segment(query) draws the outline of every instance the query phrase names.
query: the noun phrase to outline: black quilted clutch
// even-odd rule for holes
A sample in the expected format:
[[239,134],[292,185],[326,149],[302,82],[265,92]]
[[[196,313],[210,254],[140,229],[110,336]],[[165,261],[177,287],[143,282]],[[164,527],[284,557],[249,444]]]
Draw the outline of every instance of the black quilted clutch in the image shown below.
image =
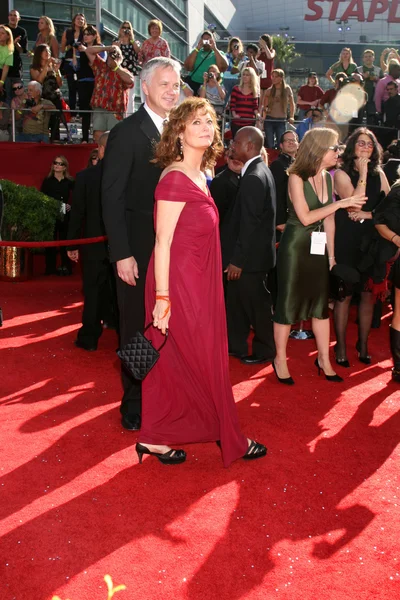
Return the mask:
[[118,350],[117,353],[127,370],[132,374],[135,379],[143,380],[158,360],[160,356],[160,351],[166,343],[168,336],[168,329],[166,332],[164,341],[158,349],[154,348],[151,341],[146,338],[144,334],[147,330],[152,324],[151,322],[144,330],[144,333],[137,332],[126,345]]

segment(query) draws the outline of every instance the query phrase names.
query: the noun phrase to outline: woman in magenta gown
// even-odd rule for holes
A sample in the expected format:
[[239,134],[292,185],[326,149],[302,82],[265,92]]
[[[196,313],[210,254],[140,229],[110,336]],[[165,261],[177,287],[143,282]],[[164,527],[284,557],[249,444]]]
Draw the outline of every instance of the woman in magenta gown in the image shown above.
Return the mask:
[[143,382],[142,425],[136,448],[140,462],[143,454],[154,454],[162,462],[168,464],[183,462],[186,457],[184,450],[172,450],[171,445],[204,442],[217,442],[221,447],[224,466],[228,466],[237,458],[257,458],[266,455],[266,447],[248,439],[241,433],[229,376],[227,338],[217,209],[207,187],[203,169],[213,163],[217,154],[222,148],[214,111],[204,99],[190,98],[173,110],[156,150],[156,158],[160,165],[166,167],[155,192],[156,245],[148,268],[145,294],[146,322],[155,325],[145,333],[157,348],[162,342],[165,329],[169,333],[167,342],[161,351],[159,360]]

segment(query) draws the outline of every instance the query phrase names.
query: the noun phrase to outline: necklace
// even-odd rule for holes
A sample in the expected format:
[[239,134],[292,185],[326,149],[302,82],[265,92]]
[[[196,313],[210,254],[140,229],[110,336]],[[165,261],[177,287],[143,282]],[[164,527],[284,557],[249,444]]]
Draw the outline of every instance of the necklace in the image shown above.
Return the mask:
[[312,177],[313,182],[313,186],[315,194],[320,204],[325,204],[323,203],[324,191],[324,178],[322,174],[321,179],[321,201],[320,199],[314,177]]

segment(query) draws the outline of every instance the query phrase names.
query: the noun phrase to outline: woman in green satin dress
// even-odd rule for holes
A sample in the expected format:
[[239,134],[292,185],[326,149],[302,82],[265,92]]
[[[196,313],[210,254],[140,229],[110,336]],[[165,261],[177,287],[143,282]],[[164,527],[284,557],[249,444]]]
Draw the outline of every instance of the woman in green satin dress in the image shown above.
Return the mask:
[[[317,368],[322,370],[329,381],[343,381],[333,371],[329,357],[329,316],[328,312],[329,270],[335,265],[334,248],[335,223],[333,214],[340,208],[361,209],[366,200],[365,196],[353,196],[336,202],[332,202],[332,179],[326,170],[336,164],[339,150],[337,132],[328,128],[315,128],[306,133],[300,145],[295,161],[289,170],[289,217],[280,243],[277,260],[278,293],[274,319],[274,334],[277,352],[273,366],[279,381],[291,385],[295,383],[288,372],[286,351],[291,325],[302,320],[312,319],[312,328],[315,336],[318,351]],[[326,244],[324,254],[311,254],[311,237],[313,232],[326,232]]]

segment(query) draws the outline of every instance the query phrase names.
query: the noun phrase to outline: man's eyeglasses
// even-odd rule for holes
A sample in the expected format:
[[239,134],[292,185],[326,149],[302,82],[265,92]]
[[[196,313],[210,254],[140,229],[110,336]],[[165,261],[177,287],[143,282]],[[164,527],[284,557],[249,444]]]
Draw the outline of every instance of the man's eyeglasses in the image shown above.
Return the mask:
[[284,140],[283,141],[287,143],[297,143],[297,140],[294,138],[284,138]]
[[53,161],[53,165],[61,166],[65,166],[65,164],[63,162],[59,161]]
[[367,142],[363,140],[360,140],[355,143],[360,147],[374,148],[374,143],[371,141]]
[[12,88],[14,92],[15,91],[25,88],[24,87],[23,85],[19,85],[17,86],[16,86]]
[[336,144],[336,145],[331,146],[330,145],[328,149],[333,151],[334,152],[338,152],[340,149],[340,145]]

